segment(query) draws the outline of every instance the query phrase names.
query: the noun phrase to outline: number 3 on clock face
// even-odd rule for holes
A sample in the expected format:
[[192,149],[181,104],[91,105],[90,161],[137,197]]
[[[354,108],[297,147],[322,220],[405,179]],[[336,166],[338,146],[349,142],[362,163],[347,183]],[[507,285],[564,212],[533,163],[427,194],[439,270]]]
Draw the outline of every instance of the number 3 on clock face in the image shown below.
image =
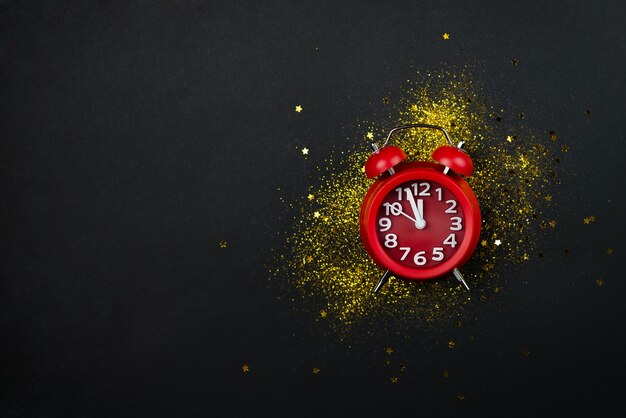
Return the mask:
[[384,198],[377,212],[376,220],[377,226],[377,237],[387,255],[399,264],[414,269],[433,267],[452,257],[465,237],[465,217],[457,197],[449,190],[435,181],[417,180],[403,183],[387,194]]

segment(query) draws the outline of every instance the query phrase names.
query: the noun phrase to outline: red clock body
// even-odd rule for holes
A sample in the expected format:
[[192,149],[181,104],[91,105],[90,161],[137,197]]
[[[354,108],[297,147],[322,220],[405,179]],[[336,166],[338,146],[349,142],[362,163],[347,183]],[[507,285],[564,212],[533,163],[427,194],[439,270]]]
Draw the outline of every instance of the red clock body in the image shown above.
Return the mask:
[[410,162],[395,165],[395,174],[390,175],[386,173],[373,184],[365,196],[360,213],[360,227],[362,240],[367,251],[378,266],[400,277],[412,280],[425,280],[442,276],[463,265],[471,256],[479,240],[481,224],[481,217],[477,198],[466,181],[459,175],[451,171],[444,175],[445,165],[426,162]]

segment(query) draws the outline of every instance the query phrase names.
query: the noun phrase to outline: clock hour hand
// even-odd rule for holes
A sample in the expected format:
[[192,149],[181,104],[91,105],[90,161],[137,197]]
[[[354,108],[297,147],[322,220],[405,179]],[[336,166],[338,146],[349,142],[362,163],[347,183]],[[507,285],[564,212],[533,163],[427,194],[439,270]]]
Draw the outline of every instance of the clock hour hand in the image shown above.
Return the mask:
[[424,220],[422,215],[423,211],[423,200],[421,199],[418,200],[419,208],[411,191],[409,188],[406,188],[405,191],[413,212],[415,219],[415,225],[417,229],[424,229],[426,223]]

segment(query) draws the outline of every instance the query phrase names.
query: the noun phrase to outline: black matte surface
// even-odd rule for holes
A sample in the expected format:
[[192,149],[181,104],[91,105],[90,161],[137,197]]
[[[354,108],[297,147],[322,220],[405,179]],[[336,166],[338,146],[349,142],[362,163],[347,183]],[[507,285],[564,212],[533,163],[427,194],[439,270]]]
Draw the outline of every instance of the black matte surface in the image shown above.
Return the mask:
[[[623,406],[625,282],[621,266],[624,250],[624,128],[625,8],[622,2],[371,2],[340,2],[102,1],[1,1],[0,11],[0,416],[369,416],[407,412],[417,416],[527,415],[534,413],[592,416]],[[502,304],[482,306],[473,323],[457,331],[457,340],[474,341],[454,350],[445,350],[449,330],[416,331],[410,341],[388,329],[389,337],[363,343],[337,340],[309,318],[293,315],[289,301],[276,299],[276,289],[267,285],[267,262],[292,222],[281,196],[288,202],[301,198],[330,142],[349,150],[362,135],[355,123],[386,112],[380,97],[398,97],[400,85],[418,69],[461,67],[471,62],[488,94],[520,105],[533,129],[555,130],[570,147],[567,165],[572,176],[560,185],[558,227],[541,245],[546,257],[512,269],[502,285],[508,293]],[[391,384],[382,349],[391,344],[408,367],[398,384]],[[313,150],[306,161],[297,154],[303,145]],[[598,220],[584,228],[582,218],[593,213]],[[221,239],[229,240],[228,252],[216,246]],[[243,362],[251,363],[251,373],[240,372]],[[449,42],[440,42],[443,31],[453,34]],[[302,115],[292,111],[295,103],[305,106]],[[523,347],[531,350],[528,359],[519,354]],[[442,370],[451,370],[450,379],[441,379]],[[594,281],[601,276],[606,282],[600,289]],[[313,377],[313,365],[323,369]]]

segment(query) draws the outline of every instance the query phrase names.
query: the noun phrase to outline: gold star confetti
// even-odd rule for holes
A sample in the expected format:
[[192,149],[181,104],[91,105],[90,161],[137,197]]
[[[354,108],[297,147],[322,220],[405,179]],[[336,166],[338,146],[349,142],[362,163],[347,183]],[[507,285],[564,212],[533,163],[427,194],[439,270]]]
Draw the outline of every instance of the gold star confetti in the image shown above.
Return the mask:
[[511,63],[513,66],[517,66],[519,62],[517,59],[513,58],[511,61]]
[[603,286],[604,282],[605,281],[601,278],[597,278],[599,279],[596,279],[596,285],[599,286]]
[[506,141],[510,143],[512,143],[514,141],[514,137],[510,135],[509,134],[506,138]]
[[555,131],[549,131],[549,136],[552,142],[556,142],[557,140],[557,133],[556,135]]
[[549,194],[545,196],[545,200],[548,201],[552,201],[552,195]]
[[306,148],[304,148],[301,150],[303,155],[308,155],[309,151],[309,149],[305,147]]
[[561,148],[562,152],[563,152],[567,153],[569,150],[569,149],[568,145],[563,145]]
[[607,255],[609,255],[609,256],[613,254],[613,250],[612,248],[608,248],[606,251]]
[[481,244],[484,248],[485,245],[486,247],[488,243],[487,240],[483,240],[482,239]]
[[307,256],[306,258],[306,262],[309,263],[313,261],[313,257],[311,256]]
[[327,317],[327,312],[325,310],[321,310],[320,313],[320,317],[325,318]]
[[248,364],[243,364],[241,367],[241,368],[244,373],[248,373],[250,370],[250,368]]
[[368,132],[366,135],[367,138],[369,139],[373,139],[374,137],[373,132]]
[[522,259],[525,261],[529,260],[529,255],[525,253],[524,255],[523,253]]
[[444,370],[442,374],[443,378],[448,378],[449,376],[449,372],[446,370]]
[[295,112],[300,113],[303,109],[301,105],[296,105],[295,108]]
[[448,348],[450,349],[454,349],[456,345],[455,341],[452,339],[451,338],[448,342]]
[[450,34],[446,33],[445,32],[442,36],[443,39],[445,40],[449,40],[450,38]]
[[525,348],[521,350],[521,353],[523,357],[528,357],[530,355],[530,351],[526,348]]
[[317,375],[318,374],[320,373],[320,369],[317,367],[313,367],[312,369],[312,373]]
[[555,228],[557,223],[555,220],[551,220],[549,221],[549,225],[551,228]]
[[583,221],[584,224],[589,224],[593,222],[595,222],[595,217],[594,215],[590,215],[590,216],[584,218]]
[[385,350],[386,354],[392,355],[391,354],[393,353],[393,349],[391,347],[387,347]]
[[321,215],[319,211],[315,211],[313,215],[315,219],[316,218],[319,218]]
[[314,195],[313,194],[309,194],[307,197],[310,201],[314,199]]
[[383,103],[383,104],[388,105],[390,103],[390,99],[387,97],[385,97],[382,99]]
[[494,242],[494,243],[496,246],[500,246],[502,243],[502,241],[498,239],[497,238]]
[[418,106],[416,104],[412,104],[414,105],[411,105],[411,109],[412,111],[416,111],[418,110]]
[[459,393],[457,396],[458,400],[461,401],[465,400],[465,395],[463,393]]
[[391,377],[390,379],[391,383],[396,384],[398,381],[398,377]]
[[219,247],[222,248],[227,248],[228,244],[229,243],[225,240],[223,240],[219,242]]

